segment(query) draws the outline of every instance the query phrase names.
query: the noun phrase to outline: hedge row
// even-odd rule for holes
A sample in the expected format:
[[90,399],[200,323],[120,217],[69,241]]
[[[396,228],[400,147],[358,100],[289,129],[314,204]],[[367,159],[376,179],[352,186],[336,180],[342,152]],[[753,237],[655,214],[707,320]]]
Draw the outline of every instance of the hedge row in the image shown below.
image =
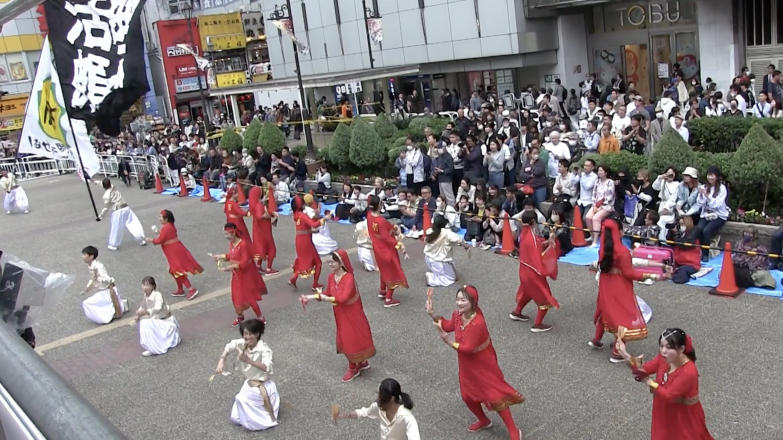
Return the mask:
[[716,153],[726,153],[736,151],[753,125],[760,125],[767,134],[779,141],[783,141],[783,119],[778,118],[730,117],[705,117],[688,121],[687,125],[690,135],[690,143],[695,150]]

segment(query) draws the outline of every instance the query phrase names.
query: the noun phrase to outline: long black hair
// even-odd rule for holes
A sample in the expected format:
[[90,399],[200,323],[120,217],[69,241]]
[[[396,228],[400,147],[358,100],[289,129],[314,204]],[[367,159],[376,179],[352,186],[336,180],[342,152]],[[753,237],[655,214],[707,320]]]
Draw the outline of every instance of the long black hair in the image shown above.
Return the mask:
[[168,223],[174,224],[175,223],[175,219],[172,212],[168,210],[164,210],[160,212],[162,216]]
[[410,410],[413,408],[414,404],[410,396],[406,393],[402,392],[399,382],[394,379],[388,378],[382,381],[379,387],[377,404],[381,407],[392,401],[401,405]]
[[677,350],[681,348],[684,348],[684,353],[691,361],[696,362],[696,357],[695,348],[693,348],[691,342],[691,347],[687,347],[687,340],[689,338],[683,330],[678,328],[667,328],[661,335],[659,338],[659,346],[664,339],[670,348]]
[[[600,260],[599,265],[601,272],[606,273],[610,272],[612,270],[614,261],[614,254],[615,246],[622,246],[622,243],[615,243],[611,232],[607,230],[602,235],[603,242],[601,244],[601,250],[603,253],[603,258]],[[605,220],[605,222],[617,221],[616,217],[610,217]]]
[[427,235],[425,239],[425,243],[433,243],[440,235],[442,230],[448,226],[448,221],[445,217],[441,215],[437,215],[432,221],[431,228],[432,232]]
[[370,209],[373,213],[379,210],[381,206],[380,198],[376,195],[370,195],[367,200],[368,200],[367,204],[369,211]]

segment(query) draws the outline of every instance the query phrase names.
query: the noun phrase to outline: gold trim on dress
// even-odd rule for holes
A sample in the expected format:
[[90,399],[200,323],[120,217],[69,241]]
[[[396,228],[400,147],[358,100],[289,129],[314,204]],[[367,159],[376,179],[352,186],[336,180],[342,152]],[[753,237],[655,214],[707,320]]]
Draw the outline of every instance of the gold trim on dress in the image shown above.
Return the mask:
[[685,398],[681,399],[679,403],[684,405],[688,405],[688,406],[696,404],[699,402],[699,397],[697,394],[696,396],[689,398]]
[[518,391],[514,395],[505,397],[499,401],[491,403],[491,407],[493,411],[499,412],[503,411],[507,409],[511,406],[517,404],[524,403],[525,399]]
[[394,290],[403,287],[407,289],[408,288],[407,283],[403,283],[402,281],[395,281],[391,282],[387,282],[386,285],[387,289],[390,289]]
[[538,305],[538,310],[549,310],[552,306],[548,304],[544,304],[546,305]]
[[339,348],[337,351],[338,354],[344,354],[349,362],[354,363],[361,363],[375,356],[376,354],[376,348],[373,346],[370,348],[362,351],[358,353],[349,355],[344,353],[340,353]]
[[176,238],[169,240],[162,243],[162,245],[168,245],[180,242],[181,241],[177,238]]
[[[311,268],[311,269],[304,270],[302,271],[298,271],[294,270],[294,273],[296,273],[298,277],[305,279],[308,278],[312,277],[315,273],[315,268]],[[292,268],[293,270],[293,265]]]
[[460,344],[456,342],[455,342],[451,344],[451,347],[455,349],[455,350],[459,350]]
[[490,346],[491,340],[489,337],[487,340],[475,348],[472,352],[474,353],[478,353]]
[[272,422],[277,422],[276,417],[274,413],[274,409],[267,391],[264,384],[266,382],[264,381],[253,379],[248,380],[248,385],[259,389],[265,410],[269,413]]
[[649,386],[650,392],[653,393],[659,388],[659,384],[657,382],[651,381],[650,380]]
[[[360,299],[360,295],[358,294],[357,294],[354,296],[345,303],[345,305],[350,305],[355,303]],[[334,299],[331,301],[335,302]]]
[[[630,330],[626,328],[624,336],[621,340],[628,341],[641,340],[646,338],[648,335],[648,331],[645,325],[645,327],[641,329],[636,329]],[[609,327],[604,324],[604,329],[609,333],[617,335],[617,330]]]

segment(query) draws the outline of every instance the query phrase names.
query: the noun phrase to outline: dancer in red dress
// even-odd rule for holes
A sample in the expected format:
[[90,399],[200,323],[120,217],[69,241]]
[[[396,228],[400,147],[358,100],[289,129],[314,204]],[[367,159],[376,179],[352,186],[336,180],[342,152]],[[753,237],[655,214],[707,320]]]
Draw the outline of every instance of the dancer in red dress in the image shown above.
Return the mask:
[[[596,326],[595,337],[587,344],[595,349],[602,349],[604,345],[601,340],[606,330],[616,335],[616,339],[609,362],[621,364],[624,360],[617,351],[617,340],[629,341],[645,339],[648,334],[647,327],[634,292],[633,282],[649,279],[658,280],[659,276],[655,274],[644,273],[633,268],[630,251],[622,243],[618,222],[613,218],[608,218],[602,223],[601,240],[599,255],[599,285],[594,322]],[[618,330],[621,326],[625,330],[621,338],[617,338]],[[670,278],[671,268],[667,267],[664,278]]]
[[236,190],[234,188],[230,188],[226,194],[226,200],[224,210],[226,217],[226,223],[233,223],[242,234],[243,240],[250,241],[252,242],[250,233],[244,221],[244,218],[249,216],[249,213],[240,207],[238,201],[237,203],[238,197]]
[[[237,317],[231,326],[237,327],[244,319],[244,313],[248,308],[252,308],[259,320],[266,322],[258,304],[262,297],[268,293],[267,288],[255,265],[252,244],[234,224],[229,222],[224,226],[224,235],[229,241],[229,253],[221,255],[212,255],[213,259],[218,262],[218,269],[225,272],[232,271],[231,294]],[[224,267],[220,262],[228,262]]]
[[[703,407],[699,399],[699,373],[695,364],[696,356],[691,338],[681,328],[665,329],[659,339],[659,354],[651,361],[642,364],[642,356],[633,358],[628,354],[622,341],[617,342],[617,350],[630,365],[635,379],[648,385],[653,397],[651,440],[715,440],[708,431]],[[655,381],[650,377],[654,375]]]
[[517,305],[514,311],[508,316],[513,320],[527,322],[529,317],[521,313],[524,308],[531,300],[537,305],[538,309],[534,324],[531,329],[532,332],[545,332],[551,330],[552,326],[543,324],[543,320],[550,308],[559,309],[559,304],[552,294],[546,278],[557,279],[557,260],[559,253],[557,241],[554,232],[550,234],[550,239],[546,240],[534,232],[537,215],[535,211],[525,211],[521,217],[523,225],[520,236],[519,258],[520,262],[519,273],[520,285],[517,292],[516,299]]
[[401,265],[398,249],[402,251],[407,256],[403,243],[398,240],[399,233],[386,219],[381,216],[381,205],[379,197],[375,195],[368,196],[367,225],[368,233],[372,242],[374,255],[380,275],[380,285],[378,297],[385,299],[384,307],[388,308],[399,305],[400,301],[393,298],[394,290],[401,287],[408,288],[408,282]]
[[296,257],[293,266],[293,274],[292,278],[288,280],[288,284],[295,288],[297,287],[296,282],[298,277],[305,278],[313,277],[313,290],[323,287],[319,282],[322,265],[321,259],[317,252],[312,240],[312,229],[320,227],[326,220],[331,219],[331,214],[327,214],[322,218],[318,220],[313,220],[303,212],[304,202],[300,196],[295,196],[291,203],[296,235],[295,243]]
[[350,366],[341,381],[348,382],[360,375],[362,371],[370,368],[368,360],[375,356],[376,352],[369,323],[365,314],[349,256],[345,250],[339,249],[328,256],[327,263],[332,273],[328,276],[326,289],[313,295],[302,295],[301,300],[304,307],[309,300],[326,301],[332,302],[336,326],[336,339],[337,353],[344,354],[348,360]]
[[[456,295],[457,311],[453,312],[451,320],[435,315],[430,294],[426,303],[426,311],[432,318],[440,333],[442,340],[457,351],[458,357],[460,391],[463,400],[478,420],[467,429],[472,433],[491,427],[492,423],[482,409],[482,405],[497,412],[504,422],[512,440],[521,440],[521,431],[516,427],[509,406],[524,402],[524,398],[520,393],[507,383],[499,366],[497,358],[482,311],[478,306],[479,295],[476,288],[472,286],[464,286]],[[455,335],[453,343],[448,336],[452,331]]]
[[261,188],[254,185],[249,192],[249,211],[253,219],[252,225],[253,241],[256,250],[255,259],[257,265],[260,270],[262,261],[266,260],[268,266],[263,271],[266,276],[280,273],[273,268],[273,262],[276,256],[276,248],[274,238],[272,231],[272,227],[277,225],[278,215],[276,212],[269,212],[261,199]]
[[[175,225],[175,220],[172,212],[168,210],[164,210],[160,212],[159,220],[162,226],[158,237],[152,240],[154,245],[160,245],[169,265],[169,272],[174,278],[177,285],[177,291],[170,295],[177,297],[186,296],[184,289],[188,289],[186,300],[191,300],[196,297],[199,293],[197,289],[193,288],[188,278],[188,274],[195,275],[202,273],[203,269],[184,245],[179,239]],[[153,231],[157,233],[157,228],[153,226]]]

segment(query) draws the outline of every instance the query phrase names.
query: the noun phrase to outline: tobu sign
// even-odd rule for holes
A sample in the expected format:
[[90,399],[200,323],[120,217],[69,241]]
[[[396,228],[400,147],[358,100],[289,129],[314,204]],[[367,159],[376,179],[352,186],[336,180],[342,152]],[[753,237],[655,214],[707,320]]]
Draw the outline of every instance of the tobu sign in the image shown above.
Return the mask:
[[615,10],[619,15],[620,26],[632,26],[637,27],[661,25],[672,25],[678,23],[682,17],[681,6],[678,0],[673,2],[653,2],[645,4],[638,4],[630,6],[616,8]]

